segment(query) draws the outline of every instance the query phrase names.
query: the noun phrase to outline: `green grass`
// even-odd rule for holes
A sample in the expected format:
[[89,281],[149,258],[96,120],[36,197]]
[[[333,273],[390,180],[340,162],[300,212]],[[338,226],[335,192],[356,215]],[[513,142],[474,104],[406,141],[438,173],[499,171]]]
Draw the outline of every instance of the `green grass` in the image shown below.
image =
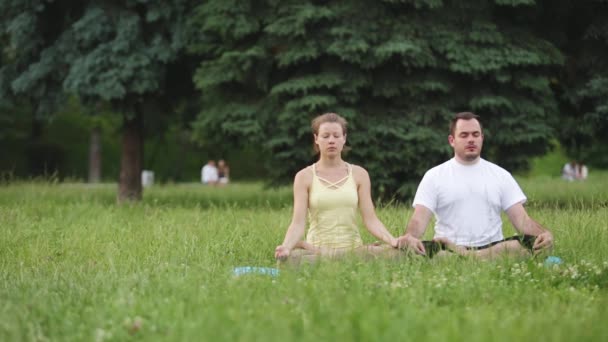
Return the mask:
[[570,182],[563,180],[558,176],[518,177],[518,181],[528,198],[528,206],[544,208],[564,208],[581,209],[603,207],[608,207],[608,171],[593,171],[587,180]]
[[[539,340],[543,341],[604,340],[608,338],[605,315],[608,298],[608,192],[604,185],[607,175],[582,183],[567,183],[552,178],[520,179],[520,183],[530,198],[530,215],[554,231],[556,242],[554,253],[566,261],[555,269],[543,266],[541,260],[481,262],[457,259],[427,261],[412,257],[399,260],[347,260],[323,263],[294,270],[282,269],[279,277],[257,276],[234,277],[231,272],[235,266],[275,266],[272,256],[274,247],[281,241],[291,216],[291,189],[264,190],[259,184],[238,184],[219,190],[193,184],[156,187],[146,190],[144,201],[138,205],[116,206],[114,185],[89,186],[80,184],[16,183],[0,187],[0,341],[205,340],[308,340],[429,340],[438,341]],[[378,215],[394,234],[401,232],[412,211],[407,205],[379,208]],[[512,234],[512,228],[506,223],[505,234]],[[363,231],[364,240],[372,242],[370,235]]]
[[560,144],[556,141],[553,141],[553,150],[542,156],[531,159],[531,168],[527,176],[533,177],[544,176],[557,177],[561,176],[562,169],[565,164],[570,161]]

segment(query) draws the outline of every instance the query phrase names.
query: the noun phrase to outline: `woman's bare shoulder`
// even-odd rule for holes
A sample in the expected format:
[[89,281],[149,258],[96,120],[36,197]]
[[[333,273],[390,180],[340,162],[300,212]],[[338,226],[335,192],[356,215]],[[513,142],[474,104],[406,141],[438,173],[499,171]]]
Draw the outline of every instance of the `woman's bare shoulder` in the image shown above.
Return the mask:
[[356,177],[369,177],[367,170],[359,165],[351,164],[353,175]]
[[306,184],[310,184],[312,182],[312,178],[313,174],[312,166],[308,166],[297,172],[297,173],[294,180],[296,182],[302,182]]

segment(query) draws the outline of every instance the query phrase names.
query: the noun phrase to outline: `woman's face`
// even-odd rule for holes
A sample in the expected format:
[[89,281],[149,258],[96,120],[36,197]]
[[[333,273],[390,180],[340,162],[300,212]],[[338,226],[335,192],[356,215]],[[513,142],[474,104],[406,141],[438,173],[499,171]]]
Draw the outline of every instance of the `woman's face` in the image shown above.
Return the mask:
[[320,154],[326,156],[333,156],[340,155],[346,141],[346,136],[343,132],[342,126],[338,123],[332,122],[328,122],[320,124],[318,134],[315,135],[315,143],[317,144]]

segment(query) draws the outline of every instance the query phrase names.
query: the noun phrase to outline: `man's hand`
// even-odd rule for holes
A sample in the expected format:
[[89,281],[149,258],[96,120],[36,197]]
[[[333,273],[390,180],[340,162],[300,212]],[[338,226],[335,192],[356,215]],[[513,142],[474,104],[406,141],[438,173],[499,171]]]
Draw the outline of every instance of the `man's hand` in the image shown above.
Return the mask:
[[424,246],[421,240],[412,236],[409,234],[405,234],[397,239],[397,247],[401,249],[406,249],[406,248],[411,250],[418,254],[425,255],[426,253]]
[[275,258],[278,260],[284,260],[288,258],[290,254],[290,250],[286,247],[282,245],[280,245],[276,247],[275,252]]
[[539,252],[542,250],[546,249],[550,249],[553,245],[553,240],[554,242],[553,236],[551,232],[547,230],[544,231],[544,232],[538,235],[537,236],[534,243],[533,248],[535,252]]

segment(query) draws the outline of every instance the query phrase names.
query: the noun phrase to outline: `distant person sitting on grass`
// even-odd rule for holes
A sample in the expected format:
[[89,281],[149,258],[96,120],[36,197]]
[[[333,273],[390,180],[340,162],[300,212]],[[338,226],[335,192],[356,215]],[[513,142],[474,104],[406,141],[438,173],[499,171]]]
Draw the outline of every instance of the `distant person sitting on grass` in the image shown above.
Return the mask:
[[216,164],[214,160],[209,160],[206,165],[202,168],[201,173],[201,181],[203,184],[210,185],[215,185],[218,183],[219,179],[218,170],[216,166]]
[[562,170],[562,178],[569,181],[581,180],[581,181],[586,179],[588,175],[588,168],[582,163],[574,160],[566,164],[565,164]]
[[[303,256],[308,262],[320,256],[334,257],[344,255],[350,252],[360,252],[364,254],[379,254],[400,253],[396,248],[397,240],[391,235],[376,215],[371,198],[371,186],[368,173],[364,168],[345,162],[342,158],[342,152],[345,146],[347,134],[347,121],[336,113],[328,113],[319,116],[312,121],[312,127],[315,151],[319,152],[319,161],[301,170],[296,174],[294,182],[294,203],[292,220],[282,244],[275,248],[275,257],[280,260],[288,259],[298,262]],[[371,234],[387,245],[364,245],[356,223],[356,216],[359,208],[365,225]],[[307,211],[310,223],[305,242],[300,239],[305,235],[306,217]]]
[[221,185],[225,185],[229,183],[229,173],[230,169],[226,163],[223,159],[219,159],[217,168],[218,172],[218,183]]
[[577,162],[573,160],[573,161],[569,162],[565,164],[562,170],[562,177],[564,180],[571,181],[577,179]]
[[586,165],[581,162],[577,163],[577,173],[576,171],[577,180],[579,180],[583,181],[587,179],[588,175],[588,169]]
[[[548,249],[553,246],[553,234],[529,217],[523,206],[526,197],[511,174],[502,168],[480,157],[484,138],[479,117],[472,113],[466,112],[456,114],[451,122],[448,140],[454,151],[454,158],[427,171],[419,185],[413,203],[415,210],[407,226],[405,235],[399,238],[399,247],[410,249],[419,254],[431,256],[437,253],[447,254],[451,251],[463,255],[468,255],[486,259],[503,255],[526,256]],[[512,224],[521,235],[504,239],[502,231],[501,211],[505,211]],[[436,217],[435,232],[435,243],[420,241],[433,213]]]

